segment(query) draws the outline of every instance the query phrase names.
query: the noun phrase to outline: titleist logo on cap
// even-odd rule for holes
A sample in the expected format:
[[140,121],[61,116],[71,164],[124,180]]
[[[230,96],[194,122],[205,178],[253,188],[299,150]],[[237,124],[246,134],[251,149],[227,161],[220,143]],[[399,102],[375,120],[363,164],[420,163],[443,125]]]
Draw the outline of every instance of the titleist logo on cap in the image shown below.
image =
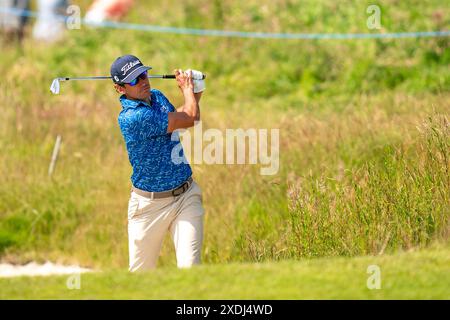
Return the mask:
[[123,73],[124,76],[127,72],[128,71],[134,66],[142,62],[138,61],[140,60],[137,60],[133,62],[130,62],[124,65],[121,69],[121,70]]

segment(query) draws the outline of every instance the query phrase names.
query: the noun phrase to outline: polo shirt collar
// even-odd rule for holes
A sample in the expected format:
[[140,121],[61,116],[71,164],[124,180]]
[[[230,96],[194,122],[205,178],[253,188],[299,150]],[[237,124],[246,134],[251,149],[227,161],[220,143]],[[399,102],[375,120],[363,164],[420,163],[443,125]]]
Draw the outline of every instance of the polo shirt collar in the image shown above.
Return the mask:
[[[133,100],[126,98],[125,94],[123,94],[119,99],[121,104],[124,109],[131,108],[135,108],[139,106],[141,104],[145,106],[152,106],[145,102],[137,100]],[[151,103],[153,100],[151,96],[151,98]],[[153,94],[154,93],[150,94],[153,95]]]

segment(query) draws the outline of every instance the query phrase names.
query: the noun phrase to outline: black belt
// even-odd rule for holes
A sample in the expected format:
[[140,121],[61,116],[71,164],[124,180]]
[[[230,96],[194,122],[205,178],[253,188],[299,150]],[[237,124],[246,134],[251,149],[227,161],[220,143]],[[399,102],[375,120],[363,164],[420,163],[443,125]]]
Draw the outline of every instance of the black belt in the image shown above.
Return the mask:
[[150,192],[139,189],[133,186],[131,191],[134,192],[139,195],[152,199],[164,198],[171,197],[175,197],[180,195],[187,191],[191,185],[193,181],[192,177],[191,176],[188,180],[176,188],[168,191],[158,192]]

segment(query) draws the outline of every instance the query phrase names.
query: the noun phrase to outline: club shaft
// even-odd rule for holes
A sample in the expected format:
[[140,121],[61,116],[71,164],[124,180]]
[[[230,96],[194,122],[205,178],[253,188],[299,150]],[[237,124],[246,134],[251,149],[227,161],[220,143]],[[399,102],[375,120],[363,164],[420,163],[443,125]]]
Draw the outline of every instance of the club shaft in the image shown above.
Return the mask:
[[75,80],[102,80],[111,79],[111,77],[103,76],[98,76],[94,77],[66,77],[60,78],[58,79],[64,81]]
[[[67,77],[57,78],[62,81],[77,80],[104,80],[111,79],[111,76],[95,76],[91,77]],[[164,75],[148,75],[148,78],[155,78],[170,79],[174,79],[176,78],[175,75],[166,74]],[[205,79],[207,75],[203,75],[203,79]]]

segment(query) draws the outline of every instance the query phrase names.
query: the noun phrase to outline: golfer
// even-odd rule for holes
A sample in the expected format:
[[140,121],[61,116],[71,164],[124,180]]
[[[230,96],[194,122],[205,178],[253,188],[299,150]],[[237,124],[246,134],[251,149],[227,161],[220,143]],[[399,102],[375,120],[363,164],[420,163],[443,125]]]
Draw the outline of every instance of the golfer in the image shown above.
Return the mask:
[[[190,267],[200,263],[203,233],[203,217],[202,194],[200,188],[192,178],[192,171],[187,161],[172,161],[172,151],[179,143],[178,132],[172,133],[177,129],[192,127],[200,117],[199,102],[204,88],[204,80],[193,80],[192,70],[185,72],[179,69],[174,71],[177,83],[184,99],[184,104],[176,110],[162,92],[151,88],[147,74],[150,67],[144,66],[136,56],[126,55],[116,59],[111,66],[111,74],[116,91],[121,94],[120,101],[122,108],[118,120],[127,148],[129,160],[133,169],[131,178],[132,188],[128,206],[129,268],[131,272],[155,268],[165,234],[169,231],[175,246],[178,268]],[[176,156],[185,159],[182,152]]]

